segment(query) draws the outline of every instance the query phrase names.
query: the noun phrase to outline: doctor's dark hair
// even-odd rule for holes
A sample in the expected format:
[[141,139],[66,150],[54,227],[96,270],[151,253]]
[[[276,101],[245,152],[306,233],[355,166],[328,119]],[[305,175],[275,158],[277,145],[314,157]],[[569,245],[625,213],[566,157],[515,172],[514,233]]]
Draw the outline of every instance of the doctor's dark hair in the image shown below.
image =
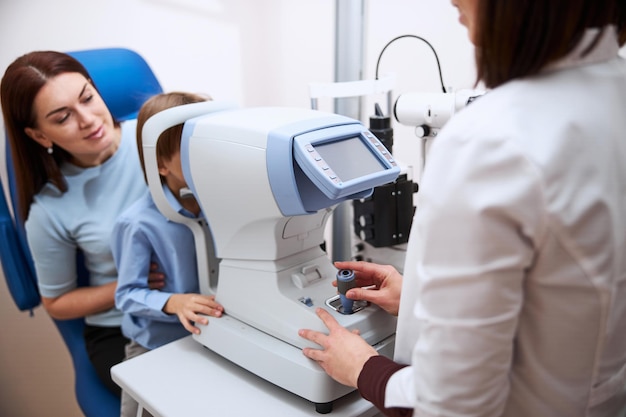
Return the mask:
[[[157,113],[170,108],[177,106],[207,101],[212,99],[210,97],[191,93],[181,92],[172,92],[168,93],[163,93],[153,96],[142,105],[137,117],[137,129],[136,134],[139,157],[146,182],[147,184],[147,179],[143,149],[143,142],[142,133],[143,127],[148,119]],[[162,161],[169,161],[176,153],[180,151],[180,145],[183,127],[183,123],[171,127],[162,132],[159,137],[156,149],[156,153],[157,163],[160,165]],[[160,176],[162,184],[165,180],[164,177]]]
[[63,193],[67,191],[67,185],[60,169],[61,164],[72,159],[71,153],[55,146],[52,154],[25,133],[25,127],[35,128],[37,116],[34,110],[34,102],[39,92],[52,78],[65,73],[79,73],[91,82],[90,74],[81,63],[69,55],[54,51],[33,51],[18,58],[8,66],[0,84],[0,100],[13,163],[16,183],[18,216],[23,221],[27,218],[34,196],[49,182],[55,186]]
[[[570,53],[582,38],[587,28],[606,28],[607,24],[617,27],[620,46],[626,41],[626,2],[621,0],[480,0],[477,2],[476,45],[477,80],[483,82],[489,88],[493,88],[511,80],[536,74],[546,66]],[[581,53],[586,54],[595,46],[601,32],[591,46]]]

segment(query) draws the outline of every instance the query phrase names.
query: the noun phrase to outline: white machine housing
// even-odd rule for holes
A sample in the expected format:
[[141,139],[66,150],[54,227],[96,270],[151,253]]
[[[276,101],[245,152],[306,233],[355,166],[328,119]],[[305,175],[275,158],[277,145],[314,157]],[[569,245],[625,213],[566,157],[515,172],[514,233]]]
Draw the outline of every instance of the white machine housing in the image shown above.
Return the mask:
[[436,136],[439,131],[456,112],[468,105],[474,100],[484,94],[484,91],[476,90],[463,89],[454,92],[442,93],[412,92],[401,94],[396,100],[393,110],[396,120],[403,125],[412,126],[416,126],[416,136],[421,137]]
[[[210,322],[195,339],[210,349],[265,379],[315,403],[328,403],[354,390],[335,382],[315,363],[302,355],[301,349],[306,346],[318,347],[298,336],[298,329],[305,328],[327,331],[315,313],[317,307],[324,307],[347,329],[359,329],[361,336],[383,354],[392,356],[396,320],[375,305],[367,305],[353,314],[341,314],[336,289],[331,286],[338,272],[323,249],[325,224],[337,204],[344,200],[369,196],[375,187],[395,180],[400,170],[390,153],[360,122],[343,116],[306,109],[267,107],[240,109],[224,103],[208,102],[176,107],[153,116],[143,128],[144,150],[149,186],[158,207],[170,219],[187,224],[194,232],[201,292],[215,295],[226,311],[221,319],[210,318]],[[184,122],[180,159],[187,184],[200,204],[208,225],[187,219],[173,211],[163,196],[156,168],[156,142],[164,129]]]

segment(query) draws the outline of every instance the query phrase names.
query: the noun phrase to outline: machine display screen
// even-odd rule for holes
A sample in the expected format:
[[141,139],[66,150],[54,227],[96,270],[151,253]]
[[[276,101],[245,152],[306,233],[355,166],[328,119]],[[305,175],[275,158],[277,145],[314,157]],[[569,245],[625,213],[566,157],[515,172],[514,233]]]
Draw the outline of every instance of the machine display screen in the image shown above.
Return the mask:
[[[374,187],[393,181],[398,175],[400,170],[393,157],[376,137],[359,123],[352,123],[343,125],[331,126],[308,131],[293,137],[293,155],[301,170],[315,187],[317,191],[321,191],[327,198],[332,200],[364,198],[372,194]],[[307,189],[306,182],[300,181],[300,191]],[[311,196],[316,192],[307,192]]]
[[379,159],[370,151],[368,147],[363,145],[361,138],[356,136],[343,140],[314,145],[314,148],[325,161],[328,165],[342,181],[347,181],[384,170],[386,168]]

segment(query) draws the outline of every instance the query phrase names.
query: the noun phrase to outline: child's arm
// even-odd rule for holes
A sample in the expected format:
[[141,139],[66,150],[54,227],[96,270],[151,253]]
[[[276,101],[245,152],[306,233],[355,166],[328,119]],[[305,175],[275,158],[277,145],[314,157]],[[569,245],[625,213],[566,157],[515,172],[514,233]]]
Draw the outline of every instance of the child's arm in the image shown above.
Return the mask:
[[200,329],[194,326],[193,323],[208,324],[208,319],[198,314],[202,314],[215,317],[221,317],[223,310],[223,306],[216,302],[213,295],[210,296],[198,294],[172,294],[163,307],[163,312],[170,314],[175,314],[186,329],[190,332],[196,334],[200,334]]
[[142,231],[135,224],[120,217],[112,231],[111,242],[112,253],[118,270],[118,283],[115,293],[115,306],[125,314],[131,314],[161,321],[176,321],[173,317],[164,313],[162,309],[171,294],[151,289],[149,276],[155,274],[151,267],[152,255],[152,245]]

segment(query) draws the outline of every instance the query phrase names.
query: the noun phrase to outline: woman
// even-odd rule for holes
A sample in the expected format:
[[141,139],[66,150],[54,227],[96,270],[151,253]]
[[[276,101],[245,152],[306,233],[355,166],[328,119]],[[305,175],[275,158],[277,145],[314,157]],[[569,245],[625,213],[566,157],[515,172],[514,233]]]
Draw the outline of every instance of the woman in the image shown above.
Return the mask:
[[329,335],[302,329],[299,335],[320,345],[323,349],[304,349],[304,354],[317,362],[337,381],[355,387],[387,415],[452,416],[626,416],[626,132],[626,66],[617,51],[625,39],[625,6],[621,0],[454,0],[475,47],[478,77],[491,91],[454,116],[433,143],[424,172],[406,259],[404,280],[392,267],[356,262],[339,262],[336,267],[356,270],[360,285],[376,285],[378,290],[354,289],[348,297],[372,301],[398,317],[395,362],[381,356],[358,336],[341,327],[325,310],[317,312],[329,329]]
[[[121,389],[110,379],[110,366],[122,361],[127,340],[120,332],[121,313],[113,306],[117,275],[110,247],[110,233],[117,215],[137,199],[146,189],[135,146],[135,120],[121,124],[115,121],[83,66],[69,55],[51,51],[36,51],[18,58],[7,68],[0,85],[1,104],[14,164],[19,218],[24,220],[29,245],[34,261],[43,306],[54,319],[86,318],[85,341],[90,358],[103,382],[118,395]],[[90,286],[77,288],[76,255],[78,248],[84,253],[86,266],[90,274]],[[163,278],[153,273],[152,279]]]

